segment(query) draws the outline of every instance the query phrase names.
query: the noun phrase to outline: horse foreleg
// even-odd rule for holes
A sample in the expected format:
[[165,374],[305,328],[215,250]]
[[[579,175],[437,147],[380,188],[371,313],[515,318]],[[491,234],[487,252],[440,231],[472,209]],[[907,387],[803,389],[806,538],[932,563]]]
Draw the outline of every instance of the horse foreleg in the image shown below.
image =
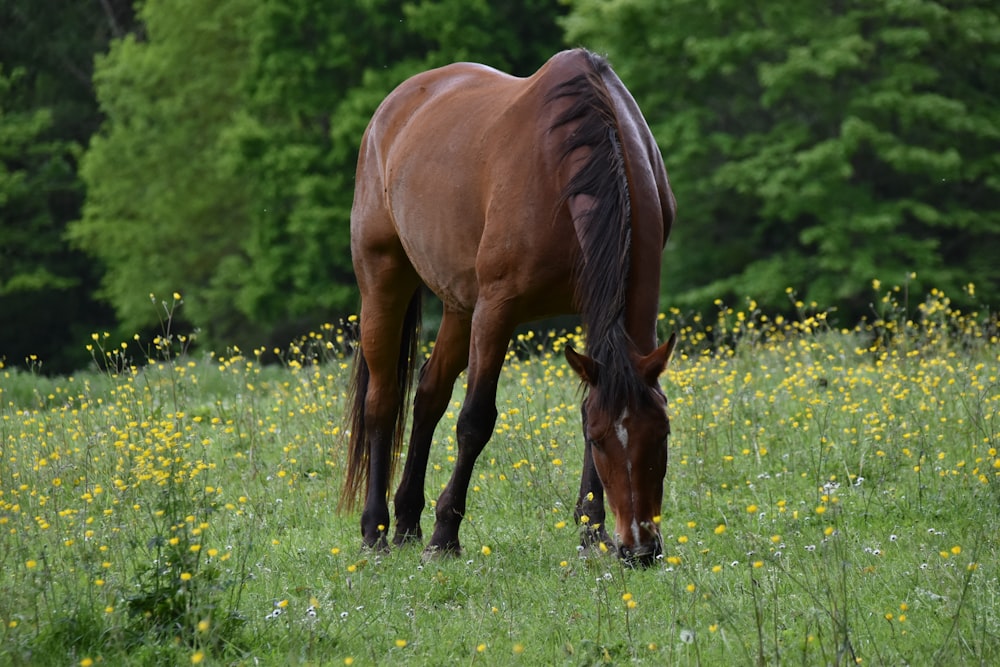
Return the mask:
[[475,462],[491,436],[496,423],[495,384],[492,392],[485,390],[478,394],[470,394],[463,407],[457,424],[458,456],[451,478],[439,497],[436,508],[436,518],[434,531],[427,548],[428,552],[441,552],[459,554],[461,550],[458,533],[461,522],[465,515],[468,490]]
[[612,545],[605,526],[606,521],[603,485],[598,475],[593,461],[592,446],[588,441],[584,443],[584,461],[579,494],[574,514],[574,518],[581,527],[581,545],[590,546],[602,543]]
[[457,424],[458,456],[451,478],[439,497],[436,508],[435,528],[427,549],[428,553],[441,552],[455,554],[460,553],[459,528],[466,511],[467,494],[475,462],[493,433],[497,421],[496,399],[498,379],[506,354],[507,346],[513,327],[496,317],[488,320],[478,308],[472,323],[472,337],[469,368],[468,390]]
[[470,327],[470,318],[445,310],[432,355],[421,372],[414,400],[413,424],[404,471],[394,498],[396,521],[396,531],[393,541],[396,545],[421,539],[420,517],[425,504],[424,489],[427,464],[435,428],[447,408],[455,380],[468,363]]

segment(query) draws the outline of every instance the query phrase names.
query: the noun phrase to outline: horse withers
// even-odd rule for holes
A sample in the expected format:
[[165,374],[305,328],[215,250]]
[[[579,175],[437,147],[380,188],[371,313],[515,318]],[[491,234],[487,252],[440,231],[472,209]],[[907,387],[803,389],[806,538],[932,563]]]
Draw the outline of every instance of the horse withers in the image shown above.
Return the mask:
[[[475,462],[495,429],[497,381],[516,325],[555,314],[580,312],[586,333],[587,355],[566,347],[567,361],[588,388],[583,401],[584,465],[575,516],[583,525],[583,542],[614,544],[621,558],[646,565],[662,553],[659,519],[667,461],[668,405],[658,381],[673,351],[675,336],[659,347],[656,340],[661,254],[676,213],[660,151],[634,99],[604,59],[583,49],[559,52],[530,77],[516,78],[478,64],[458,63],[419,74],[402,83],[381,104],[367,127],[360,150],[351,220],[351,249],[361,297],[359,350],[355,366],[349,454],[342,504],[348,508],[363,494],[362,535],[364,545],[386,549],[389,526],[388,490],[404,436],[410,379],[416,359],[422,285],[441,298],[444,313],[432,353],[420,372],[413,402],[413,421],[403,474],[395,496],[395,544],[421,540],[425,475],[434,429],[447,407],[455,379],[467,367],[467,391],[456,427],[458,454],[453,474],[439,498],[428,552],[460,552],[459,531]],[[605,529],[604,494],[615,518],[613,543]]]

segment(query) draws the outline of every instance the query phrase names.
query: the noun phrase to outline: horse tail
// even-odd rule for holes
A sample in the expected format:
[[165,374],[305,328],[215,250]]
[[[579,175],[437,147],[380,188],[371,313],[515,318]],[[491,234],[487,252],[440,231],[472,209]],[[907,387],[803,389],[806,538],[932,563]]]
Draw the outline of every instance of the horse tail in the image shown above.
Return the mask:
[[[370,442],[366,434],[365,407],[371,371],[360,347],[356,353],[349,394],[350,410],[349,414],[350,434],[346,474],[339,505],[341,511],[352,511],[361,492],[367,493],[369,477]],[[402,336],[397,364],[397,387],[401,401],[393,433],[389,464],[388,482],[390,486],[405,434],[405,428],[410,399],[410,388],[419,348],[419,333],[422,309],[422,292],[418,288],[411,299],[404,318]]]

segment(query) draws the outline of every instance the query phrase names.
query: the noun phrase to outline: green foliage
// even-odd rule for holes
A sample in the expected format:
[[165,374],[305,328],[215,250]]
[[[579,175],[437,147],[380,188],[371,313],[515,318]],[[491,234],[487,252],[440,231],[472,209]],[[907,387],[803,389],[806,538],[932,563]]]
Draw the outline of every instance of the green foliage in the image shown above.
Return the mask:
[[104,268],[102,295],[111,302],[125,327],[139,328],[150,324],[149,294],[189,293],[191,319],[210,329],[218,318],[229,319],[229,290],[218,286],[217,268],[240,250],[240,240],[245,230],[247,196],[245,183],[233,175],[225,162],[225,129],[242,103],[241,82],[249,50],[245,18],[254,3],[244,0],[210,3],[191,1],[182,3],[153,1],[143,4],[138,15],[146,29],[143,36],[130,35],[114,43],[108,54],[98,58],[95,75],[97,94],[106,120],[100,133],[94,136],[81,164],[81,175],[88,188],[82,219],[70,226],[70,236],[76,245],[100,261]]
[[43,108],[20,111],[15,109],[18,85],[25,77],[25,70],[18,68],[7,77],[0,68],[0,219],[20,222],[5,229],[5,241],[0,250],[0,298],[19,292],[36,292],[49,289],[66,289],[75,283],[72,277],[53,273],[53,266],[38,262],[39,258],[59,253],[62,249],[58,235],[51,233],[56,221],[45,199],[38,196],[38,192],[47,188],[72,189],[74,178],[72,162],[73,143],[51,137],[52,115],[50,110]]
[[[358,145],[372,112],[392,87],[415,72],[462,56],[532,71],[560,41],[555,8],[528,1],[519,10],[451,2],[352,1],[332,4],[316,0],[204,3],[191,0],[179,10],[177,4],[151,0],[139,9],[145,34],[126,36],[99,59],[95,80],[106,121],[86,153],[81,172],[89,190],[82,218],[71,230],[73,242],[101,261],[105,271],[102,292],[127,328],[152,324],[147,295],[182,291],[188,304],[187,316],[204,331],[211,345],[258,346],[265,338],[348,314],[357,307],[349,245],[349,221]],[[436,17],[448,15],[451,28],[440,32]]]
[[[265,2],[258,7],[251,24],[250,68],[245,84],[247,100],[230,135],[240,150],[234,158],[252,193],[245,258],[227,268],[235,275],[244,275],[237,299],[242,310],[261,322],[274,323],[293,318],[327,316],[353,309],[355,301],[349,243],[349,219],[357,148],[368,117],[380,99],[351,108],[366,71],[379,71],[407,55],[406,33],[394,26],[400,3],[345,2],[334,5],[313,0],[289,2]],[[386,91],[404,76],[397,65],[391,78],[380,77],[380,88]],[[385,40],[373,40],[364,36],[383,35]]]
[[989,3],[970,0],[941,4],[916,0],[886,4],[880,2],[751,4],[722,0],[713,3],[579,0],[565,23],[568,39],[604,49],[642,106],[662,148],[679,201],[680,218],[665,277],[670,301],[696,307],[720,296],[754,296],[769,306],[780,306],[785,286],[801,287],[807,300],[838,304],[848,318],[864,313],[865,299],[860,287],[876,276],[902,276],[915,271],[919,280],[954,291],[973,280],[987,303],[1000,298],[1000,266],[992,258],[1000,255],[1000,179],[996,178],[1000,140],[1000,109],[990,101],[1000,95],[1000,21]]
[[521,0],[517,2],[496,3],[485,0],[425,0],[404,4],[405,19],[409,30],[423,37],[430,47],[425,63],[426,67],[439,66],[458,61],[481,62],[506,72],[520,76],[529,76],[562,46],[562,31],[556,22],[567,10],[548,0]]
[[471,59],[527,72],[537,67],[560,42],[555,9],[542,2],[515,3],[498,8],[483,2],[406,2],[391,0],[339,2],[335,5],[317,0],[262,3],[252,24],[252,67],[247,79],[249,101],[232,133],[241,149],[238,161],[253,194],[246,258],[228,267],[234,274],[247,275],[237,298],[242,310],[257,320],[273,323],[298,318],[317,320],[351,312],[357,307],[349,245],[349,220],[358,147],[369,118],[386,94],[408,75],[456,60]]
[[110,326],[114,319],[107,308],[95,302],[92,293],[99,277],[93,261],[69,247],[64,238],[66,224],[78,216],[84,189],[76,172],[78,154],[97,124],[97,109],[90,83],[93,52],[105,47],[112,33],[130,21],[129,3],[115,0],[98,3],[66,3],[55,0],[8,0],[0,5],[0,239],[0,307],[6,326],[0,326],[0,359],[19,364],[32,355],[45,360],[44,372],[67,372],[80,366],[86,354],[75,343],[89,331]]
[[[479,61],[525,76],[566,43],[605,50],[645,112],[665,155],[680,205],[680,218],[665,261],[663,303],[701,310],[715,298],[754,296],[765,309],[790,311],[783,290],[792,285],[806,302],[832,303],[849,324],[869,309],[862,287],[875,277],[916,276],[914,285],[943,287],[967,305],[1000,300],[1000,214],[998,200],[1000,21],[989,3],[978,0],[768,4],[643,0],[493,3],[482,0],[222,0],[144,0],[133,13],[129,0],[71,4],[48,0],[9,0],[0,11],[0,311],[18,313],[19,326],[0,330],[0,356],[10,364],[39,354],[53,371],[79,366],[81,351],[51,352],[91,331],[130,331],[157,324],[148,294],[184,293],[187,317],[208,347],[282,345],[304,329],[356,310],[348,231],[357,149],[370,115],[393,86],[415,72],[457,60]],[[94,304],[95,291],[113,310]]]

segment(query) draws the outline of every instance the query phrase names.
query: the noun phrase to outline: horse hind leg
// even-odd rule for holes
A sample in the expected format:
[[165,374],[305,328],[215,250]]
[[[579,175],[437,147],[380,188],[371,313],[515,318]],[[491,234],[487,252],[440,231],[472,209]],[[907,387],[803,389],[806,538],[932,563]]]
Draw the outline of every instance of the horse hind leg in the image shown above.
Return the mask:
[[381,549],[387,548],[386,536],[389,523],[388,486],[402,435],[401,422],[406,416],[401,414],[407,389],[404,364],[414,363],[408,356],[407,338],[416,333],[403,331],[417,315],[412,311],[418,304],[419,295],[412,283],[403,283],[363,292],[361,314],[361,352],[368,367],[369,376],[364,401],[364,449],[367,453],[366,490],[361,520],[362,539],[365,546]]
[[404,471],[394,499],[396,522],[396,531],[393,542],[397,545],[422,539],[420,517],[425,505],[424,486],[430,448],[436,426],[447,409],[455,380],[468,363],[470,328],[470,317],[445,310],[431,357],[422,369],[414,398],[413,423]]

